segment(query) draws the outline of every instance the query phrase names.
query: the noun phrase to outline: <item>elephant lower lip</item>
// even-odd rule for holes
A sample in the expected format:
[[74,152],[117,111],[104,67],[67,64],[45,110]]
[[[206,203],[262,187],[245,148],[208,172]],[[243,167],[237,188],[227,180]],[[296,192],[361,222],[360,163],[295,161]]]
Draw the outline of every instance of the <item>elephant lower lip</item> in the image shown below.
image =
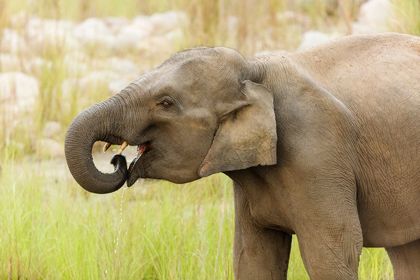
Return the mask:
[[131,163],[128,170],[127,183],[127,187],[131,187],[135,182],[138,178],[138,176],[133,176],[134,174],[132,172],[133,169],[137,160],[137,158],[131,162]]
[[137,161],[137,158],[136,158],[131,161],[133,162],[131,162],[129,167],[128,170],[129,175],[131,175],[132,172],[135,165]]

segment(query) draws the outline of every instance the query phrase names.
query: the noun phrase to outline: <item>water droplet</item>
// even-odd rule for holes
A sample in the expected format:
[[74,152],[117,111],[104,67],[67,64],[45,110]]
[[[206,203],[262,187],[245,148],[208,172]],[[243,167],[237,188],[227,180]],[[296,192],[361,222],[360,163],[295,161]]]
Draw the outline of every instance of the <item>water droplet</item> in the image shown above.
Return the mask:
[[123,208],[125,192],[128,188],[129,187],[124,187],[121,193],[120,207],[119,208],[120,212],[119,219],[119,224],[117,221],[117,216],[115,216],[114,221],[114,230],[116,238],[115,236],[114,238],[114,254],[117,254],[118,249],[119,245],[119,238],[121,235],[122,226],[123,218]]

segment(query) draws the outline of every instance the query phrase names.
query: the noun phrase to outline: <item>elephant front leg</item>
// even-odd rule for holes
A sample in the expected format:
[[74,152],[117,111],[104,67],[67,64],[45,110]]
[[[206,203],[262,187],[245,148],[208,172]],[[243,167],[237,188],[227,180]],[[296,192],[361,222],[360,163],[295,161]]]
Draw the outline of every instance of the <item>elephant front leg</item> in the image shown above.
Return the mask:
[[363,237],[357,210],[354,189],[348,184],[337,184],[333,185],[329,182],[318,181],[304,186],[305,193],[301,196],[300,209],[296,209],[297,217],[295,228],[303,261],[311,279],[318,280],[338,279],[345,280],[358,280],[358,266],[363,244]]
[[267,279],[287,279],[287,273],[292,237],[290,234],[283,232],[264,228],[254,223],[249,211],[248,205],[243,199],[238,197],[238,193],[235,190],[235,227],[234,250],[234,263],[233,261],[235,280],[254,279],[258,279],[262,280]]
[[287,273],[289,258],[291,243],[291,235],[283,232],[266,229],[254,229],[248,228],[249,232],[244,232],[244,227],[241,230],[235,229],[234,252],[234,271],[236,280],[251,279],[287,279]]
[[301,255],[310,278],[316,280],[332,280],[336,279],[345,280],[358,280],[358,265],[362,247],[362,243],[357,233],[338,227],[334,229],[330,228],[331,232],[321,232],[315,229],[311,233],[301,234],[297,234]]

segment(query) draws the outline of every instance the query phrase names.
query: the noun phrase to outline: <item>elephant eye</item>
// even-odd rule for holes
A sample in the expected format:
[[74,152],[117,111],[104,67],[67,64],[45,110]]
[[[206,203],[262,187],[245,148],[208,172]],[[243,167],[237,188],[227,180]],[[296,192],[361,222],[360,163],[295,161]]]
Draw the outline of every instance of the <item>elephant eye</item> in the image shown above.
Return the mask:
[[171,101],[165,100],[161,102],[157,104],[157,105],[161,106],[165,108],[169,108],[173,103]]

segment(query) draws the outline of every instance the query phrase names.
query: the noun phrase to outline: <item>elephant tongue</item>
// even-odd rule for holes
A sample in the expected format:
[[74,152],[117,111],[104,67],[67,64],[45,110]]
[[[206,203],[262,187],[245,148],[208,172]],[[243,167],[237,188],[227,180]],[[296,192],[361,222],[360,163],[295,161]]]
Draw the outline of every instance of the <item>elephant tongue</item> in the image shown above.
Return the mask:
[[145,151],[147,147],[146,144],[140,144],[139,146],[138,144],[137,153],[136,160],[140,158],[141,156]]
[[131,173],[137,161],[142,155],[145,151],[147,147],[146,144],[139,144],[137,150],[137,154],[135,158],[132,161],[128,169],[129,173]]

